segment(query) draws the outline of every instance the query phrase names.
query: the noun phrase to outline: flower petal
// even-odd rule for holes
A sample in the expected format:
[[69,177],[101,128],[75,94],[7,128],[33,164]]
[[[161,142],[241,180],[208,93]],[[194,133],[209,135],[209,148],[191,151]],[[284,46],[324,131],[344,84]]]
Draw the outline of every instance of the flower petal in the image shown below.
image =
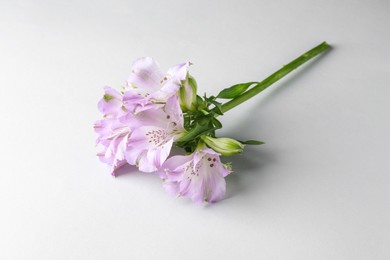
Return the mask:
[[106,115],[109,114],[113,114],[115,115],[121,112],[122,100],[122,95],[114,89],[110,87],[106,86],[104,89],[105,94],[104,95],[102,99],[98,102],[98,108],[100,112]]
[[206,196],[205,200],[211,203],[213,203],[223,199],[226,191],[226,183],[224,177],[218,172],[213,173],[215,174],[210,175],[207,181],[208,182],[207,187]]
[[209,148],[205,148],[186,156],[174,156],[166,161],[158,172],[159,176],[164,179],[164,189],[171,194],[184,196],[190,198],[194,203],[199,204],[205,201],[212,203],[220,200],[224,197],[226,190],[226,183],[224,177],[231,172],[221,162],[218,154]]
[[181,174],[185,171],[187,164],[191,161],[191,157],[189,156],[177,155],[178,156],[173,156],[164,162],[164,163],[160,168],[157,173],[159,177],[163,179],[168,179],[168,177],[170,181],[176,181],[180,180],[181,176]]
[[167,158],[168,157],[173,144],[173,139],[172,139],[167,142],[159,146],[155,149],[152,149],[148,150],[147,155],[147,160],[150,165],[154,166],[153,170],[151,171],[155,171],[160,168]]
[[178,64],[170,68],[167,73],[170,77],[172,79],[176,81],[182,81],[186,79],[190,64],[190,62],[188,62],[184,63]]
[[173,137],[170,137],[164,129],[152,126],[145,126],[137,129],[132,133],[129,139],[129,144],[127,150],[128,151],[126,156],[128,163],[134,165],[134,161],[138,161],[138,165],[140,170],[145,172],[149,172],[156,171],[165,161],[169,155],[173,142]]
[[161,72],[159,64],[153,59],[149,57],[145,57],[137,60],[133,63],[132,67],[132,71],[127,81],[130,86],[134,86],[141,89],[149,94],[153,93],[156,91],[160,90],[161,86],[161,81],[165,75]]
[[180,107],[179,101],[177,96],[171,96],[167,101],[165,107],[165,111],[167,115],[167,119],[171,122],[170,128],[171,126],[179,131],[184,131],[184,126],[183,128],[184,122],[183,113]]

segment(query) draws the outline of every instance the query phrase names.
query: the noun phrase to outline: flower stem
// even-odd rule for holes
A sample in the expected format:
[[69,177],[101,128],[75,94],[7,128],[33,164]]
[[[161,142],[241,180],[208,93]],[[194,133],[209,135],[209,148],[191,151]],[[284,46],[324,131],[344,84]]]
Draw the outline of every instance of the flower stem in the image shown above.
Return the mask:
[[222,112],[224,113],[239,105],[244,102],[258,94],[271,85],[288,74],[292,71],[311,59],[330,48],[330,45],[324,42],[314,48],[303,54],[280,69],[259,83],[249,90],[245,92],[239,96],[229,101],[222,105]]

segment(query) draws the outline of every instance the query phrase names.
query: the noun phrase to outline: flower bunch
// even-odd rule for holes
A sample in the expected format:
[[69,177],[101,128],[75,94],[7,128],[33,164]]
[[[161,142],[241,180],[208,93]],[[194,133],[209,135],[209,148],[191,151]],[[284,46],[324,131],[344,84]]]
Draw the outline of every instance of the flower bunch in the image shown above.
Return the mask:
[[[253,140],[245,141],[240,141],[225,137],[216,137],[216,130],[223,126],[217,118],[236,106],[256,95],[273,83],[303,63],[327,49],[329,45],[322,43],[278,71],[262,82],[252,82],[237,84],[223,90],[215,96],[198,96],[196,80],[189,73],[190,62],[183,63],[170,68],[167,73],[162,72],[157,62],[151,58],[147,57],[136,60],[133,64],[125,86],[119,91],[105,86],[103,98],[98,102],[98,109],[103,115],[103,119],[96,121],[94,127],[98,137],[96,143],[101,148],[97,155],[101,161],[110,165],[112,175],[116,174],[117,169],[126,164],[135,165],[141,172],[155,172],[163,181],[163,187],[170,195],[187,197],[199,204],[205,201],[211,203],[221,200],[224,196],[226,188],[225,177],[232,172],[230,165],[221,162],[221,156],[231,156],[242,152],[246,144],[262,144],[263,142]],[[184,149],[183,155],[177,155],[169,157],[173,146]],[[228,100],[224,104],[220,100]]]

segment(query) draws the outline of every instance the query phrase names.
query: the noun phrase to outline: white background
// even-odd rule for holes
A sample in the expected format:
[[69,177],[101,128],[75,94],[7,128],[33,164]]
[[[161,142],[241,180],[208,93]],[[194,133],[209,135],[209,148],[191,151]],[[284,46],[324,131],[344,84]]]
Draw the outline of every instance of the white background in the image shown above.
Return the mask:
[[[390,251],[390,116],[390,53],[389,49],[390,2],[383,0],[336,1],[280,1],[173,1],[56,1],[0,0],[0,17],[0,259],[321,259],[388,259]],[[221,89],[236,83],[263,79],[283,65],[326,39],[334,47],[328,53],[299,69],[257,97],[221,118],[225,126],[219,134],[244,139],[258,139],[266,141],[266,145],[248,148],[242,155],[231,158],[235,172],[227,178],[227,198],[216,204],[197,207],[185,198],[173,198],[164,193],[159,179],[155,175],[128,171],[116,178],[110,177],[108,167],[97,160],[92,123],[100,117],[96,105],[103,92],[101,87],[108,85],[119,88],[127,79],[132,61],[141,56],[151,56],[159,61],[164,70],[177,63],[192,61],[191,72],[198,81],[200,93],[216,94]]]

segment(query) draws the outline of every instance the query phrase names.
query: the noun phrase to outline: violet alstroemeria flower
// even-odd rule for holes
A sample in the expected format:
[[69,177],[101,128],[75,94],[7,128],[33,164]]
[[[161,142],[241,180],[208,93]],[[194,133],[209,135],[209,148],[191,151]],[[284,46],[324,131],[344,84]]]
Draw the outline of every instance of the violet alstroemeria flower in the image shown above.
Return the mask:
[[128,138],[130,133],[130,128],[127,126],[122,124],[115,119],[108,118],[96,122],[94,126],[96,131],[99,135],[97,143],[104,148],[97,154],[99,158],[102,162],[106,163],[111,166],[111,174],[115,175],[116,170],[120,167],[126,164],[125,156],[125,152]]
[[130,132],[130,127],[126,124],[120,122],[118,118],[124,115],[126,111],[123,109],[122,94],[109,87],[105,87],[105,93],[102,99],[99,101],[98,106],[99,110],[104,114],[104,119],[96,121],[94,125],[95,131],[98,135],[96,143],[103,148],[97,155],[101,161],[111,165],[111,174],[115,176],[115,170],[127,163],[126,162],[124,153],[126,148],[127,142]]
[[165,74],[161,72],[159,65],[152,58],[146,57],[137,60],[134,63],[123,94],[109,87],[105,87],[105,94],[98,104],[99,111],[104,114],[104,119],[97,121],[94,127],[98,134],[97,145],[104,147],[98,154],[100,160],[110,165],[112,174],[121,166],[127,163],[134,165],[139,165],[140,170],[146,172],[156,171],[168,156],[174,140],[184,132],[182,112],[179,107],[176,95],[182,81],[187,78],[189,63],[185,63],[174,66]]
[[188,197],[198,204],[202,203],[204,201],[211,203],[221,200],[224,196],[226,188],[226,183],[224,178],[231,172],[228,167],[221,163],[219,156],[219,154],[208,148],[203,148],[187,156],[174,156],[165,161],[157,173],[164,181],[163,185],[165,190],[171,195]]
[[129,111],[138,112],[148,109],[157,103],[166,102],[167,99],[176,94],[182,83],[186,78],[188,73],[189,62],[177,65],[169,69],[165,75],[161,70],[160,67],[156,61],[148,56],[135,61],[132,66],[132,71],[127,81],[127,85],[125,89],[124,98],[124,102],[125,106]]
[[140,171],[147,172],[152,172],[158,170],[167,158],[171,150],[174,141],[182,135],[185,131],[183,124],[183,116],[177,96],[172,96],[167,101],[163,108],[154,108],[142,111],[134,115],[133,122],[138,123],[138,127],[134,129],[129,138],[126,153],[126,159],[129,164],[138,166]]

